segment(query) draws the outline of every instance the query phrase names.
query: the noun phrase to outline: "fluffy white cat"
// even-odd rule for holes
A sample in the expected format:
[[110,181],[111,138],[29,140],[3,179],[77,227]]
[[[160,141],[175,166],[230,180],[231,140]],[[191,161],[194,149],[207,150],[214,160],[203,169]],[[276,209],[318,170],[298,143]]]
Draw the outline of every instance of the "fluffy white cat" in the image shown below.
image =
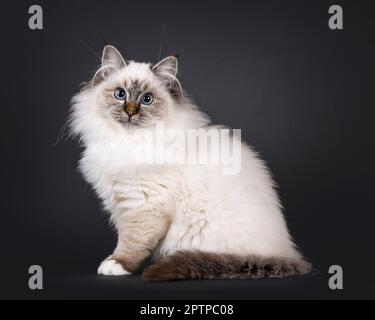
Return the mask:
[[[273,182],[265,165],[253,150],[233,135],[233,142],[240,142],[241,167],[237,174],[223,174],[223,163],[143,163],[135,160],[134,153],[141,148],[155,154],[161,153],[160,147],[153,141],[143,139],[144,130],[156,135],[157,123],[162,123],[167,130],[177,129],[185,133],[190,129],[213,130],[222,130],[222,127],[212,126],[208,117],[186,97],[176,76],[178,63],[177,58],[171,55],[154,65],[125,60],[114,46],[108,45],[103,50],[102,65],[91,80],[72,100],[70,123],[72,133],[79,137],[84,149],[79,166],[85,178],[94,189],[109,213],[118,233],[118,243],[113,253],[99,265],[98,273],[105,275],[122,275],[136,273],[145,259],[152,255],[154,263],[143,272],[144,278],[150,281],[159,281],[183,279],[242,278],[277,277],[308,274],[311,270],[311,265],[305,261],[295,246],[289,234]],[[188,154],[199,155],[203,151],[191,144],[183,145],[178,142],[164,145],[164,149],[173,148],[185,148]],[[215,154],[220,152],[214,144],[209,144]]]

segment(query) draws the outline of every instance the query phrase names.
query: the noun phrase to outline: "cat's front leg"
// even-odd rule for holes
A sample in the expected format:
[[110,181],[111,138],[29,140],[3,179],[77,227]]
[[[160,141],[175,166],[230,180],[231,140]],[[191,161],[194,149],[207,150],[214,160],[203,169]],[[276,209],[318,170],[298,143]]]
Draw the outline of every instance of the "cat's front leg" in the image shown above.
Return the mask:
[[170,222],[169,216],[163,215],[159,215],[154,212],[148,211],[147,212],[129,213],[123,215],[116,224],[118,231],[118,244],[112,255],[102,262],[98,269],[98,273],[104,275],[126,275],[134,273],[138,270],[143,261],[150,255],[157,245],[167,232]]
[[102,261],[97,271],[99,273],[97,274],[106,275],[129,275],[132,273],[126,270],[125,270],[123,266],[116,259],[112,258],[112,255],[111,255]]

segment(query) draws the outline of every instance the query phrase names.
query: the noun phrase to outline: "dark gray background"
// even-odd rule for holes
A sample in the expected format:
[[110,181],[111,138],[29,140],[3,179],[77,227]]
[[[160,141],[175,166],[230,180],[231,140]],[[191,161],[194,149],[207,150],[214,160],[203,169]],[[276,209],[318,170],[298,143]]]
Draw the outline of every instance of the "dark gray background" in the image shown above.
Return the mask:
[[[370,1],[101,1],[6,1],[1,6],[1,144],[1,264],[0,298],[336,298],[374,298],[375,281],[374,276],[374,141],[374,20],[375,10]],[[76,168],[80,150],[75,141],[63,141],[54,145],[68,112],[69,101],[81,82],[88,79],[99,63],[98,57],[105,41],[115,44],[127,59],[157,62],[161,33],[164,23],[166,27],[162,55],[180,54],[180,78],[186,89],[215,122],[242,129],[243,137],[259,150],[271,168],[278,183],[287,221],[293,235],[305,254],[321,272],[318,276],[301,279],[205,281],[190,281],[154,284],[144,283],[139,276],[112,278],[97,277],[95,273],[98,263],[114,249],[115,236],[94,194],[82,180]],[[40,264],[45,271],[44,290],[31,292],[27,287],[28,267],[33,264]],[[328,6],[339,3],[344,8],[344,31],[333,31],[328,28]],[[31,31],[28,27],[28,6],[38,4],[44,8],[44,31]],[[338,264],[344,268],[344,291],[331,291],[328,287],[328,266]]]

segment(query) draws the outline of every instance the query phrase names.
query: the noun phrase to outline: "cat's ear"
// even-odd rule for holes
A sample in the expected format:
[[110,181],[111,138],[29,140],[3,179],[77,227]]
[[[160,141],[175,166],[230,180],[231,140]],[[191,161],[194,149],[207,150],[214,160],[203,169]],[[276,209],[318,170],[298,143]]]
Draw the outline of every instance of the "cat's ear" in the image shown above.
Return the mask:
[[178,69],[178,61],[176,56],[168,56],[160,61],[151,68],[153,72],[164,80],[169,81],[173,80],[176,77]]
[[102,66],[106,66],[111,67],[115,69],[120,69],[126,66],[126,63],[120,52],[112,45],[106,45],[103,50],[102,55]]
[[161,79],[170,92],[176,99],[180,100],[183,96],[181,85],[176,76],[178,71],[178,61],[177,56],[168,56],[160,61],[152,67],[152,71]]
[[102,62],[101,66],[94,76],[92,82],[93,86],[99,83],[103,80],[107,78],[110,74],[126,66],[126,63],[120,52],[112,45],[106,45],[103,50],[101,62]]

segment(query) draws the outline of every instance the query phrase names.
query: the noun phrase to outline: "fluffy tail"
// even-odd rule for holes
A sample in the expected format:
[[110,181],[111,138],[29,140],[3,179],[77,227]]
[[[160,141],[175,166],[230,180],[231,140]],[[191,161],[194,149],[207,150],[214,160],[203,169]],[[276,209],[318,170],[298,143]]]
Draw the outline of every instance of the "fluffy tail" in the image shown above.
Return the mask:
[[220,254],[197,251],[180,251],[161,259],[146,269],[143,274],[144,279],[148,281],[165,281],[189,279],[222,279],[227,278],[231,279],[238,278],[275,278],[306,275],[312,271],[312,265],[301,258],[297,259],[270,257],[251,256],[245,257],[229,254]]

